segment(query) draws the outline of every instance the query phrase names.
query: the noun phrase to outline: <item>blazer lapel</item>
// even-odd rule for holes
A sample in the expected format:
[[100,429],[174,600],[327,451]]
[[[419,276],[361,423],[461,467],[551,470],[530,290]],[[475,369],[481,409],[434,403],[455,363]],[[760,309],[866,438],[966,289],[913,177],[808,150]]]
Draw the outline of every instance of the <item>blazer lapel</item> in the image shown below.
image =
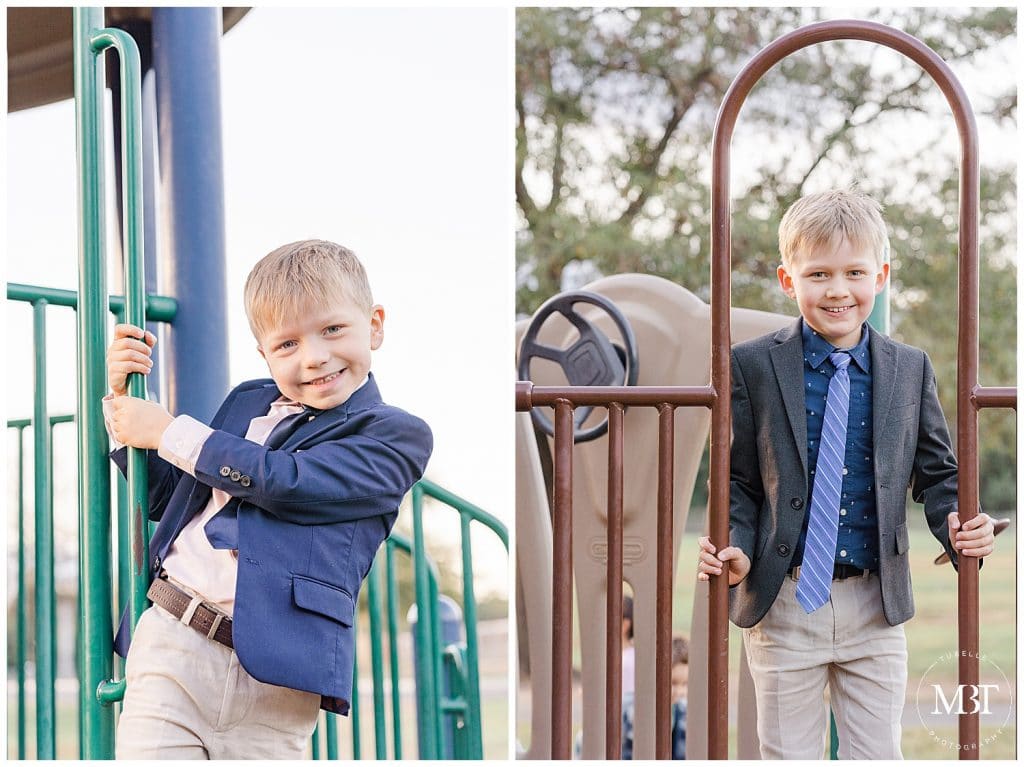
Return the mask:
[[871,362],[874,459],[877,472],[882,465],[879,461],[880,454],[888,454],[889,448],[884,443],[889,432],[886,428],[888,414],[897,381],[897,351],[894,343],[869,326],[869,341]]
[[801,323],[799,319],[793,324],[781,330],[775,336],[776,345],[769,350],[781,396],[796,443],[804,476],[808,473],[807,458],[807,434],[803,374],[804,365],[801,332]]
[[322,434],[345,423],[351,415],[381,404],[382,400],[372,372],[368,381],[359,389],[351,395],[347,401],[336,407],[321,412],[312,420],[299,426],[289,437],[281,447],[293,449],[307,443],[315,443]]

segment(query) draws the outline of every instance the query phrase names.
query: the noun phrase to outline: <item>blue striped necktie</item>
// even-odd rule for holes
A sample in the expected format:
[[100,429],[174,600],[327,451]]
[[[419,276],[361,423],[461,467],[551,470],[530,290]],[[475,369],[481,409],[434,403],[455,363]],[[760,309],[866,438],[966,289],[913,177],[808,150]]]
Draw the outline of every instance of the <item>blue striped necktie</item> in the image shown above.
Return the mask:
[[836,369],[828,387],[820,444],[813,485],[809,518],[802,563],[796,594],[798,601],[809,614],[825,604],[829,598],[834,567],[845,453],[850,391],[848,367],[851,361],[850,353],[837,351],[828,355]]

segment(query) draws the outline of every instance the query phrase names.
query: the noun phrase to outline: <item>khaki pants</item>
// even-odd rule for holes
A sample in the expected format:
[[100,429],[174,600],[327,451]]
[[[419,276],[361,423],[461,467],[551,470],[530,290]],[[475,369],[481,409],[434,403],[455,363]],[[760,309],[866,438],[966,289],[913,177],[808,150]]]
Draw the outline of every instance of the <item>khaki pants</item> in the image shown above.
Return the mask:
[[787,576],[776,600],[760,623],[744,631],[747,658],[755,688],[761,756],[765,759],[823,759],[829,706],[823,695],[827,684],[838,731],[839,759],[900,759],[901,718],[905,699],[907,672],[906,640],[902,625],[889,627],[883,616],[878,575],[833,581],[830,602],[808,615],[796,600],[796,582]]
[[181,623],[163,608],[153,605],[140,617],[126,661],[126,693],[117,729],[116,758],[123,759],[303,759],[319,711],[320,695],[262,683],[245,672],[233,651]]

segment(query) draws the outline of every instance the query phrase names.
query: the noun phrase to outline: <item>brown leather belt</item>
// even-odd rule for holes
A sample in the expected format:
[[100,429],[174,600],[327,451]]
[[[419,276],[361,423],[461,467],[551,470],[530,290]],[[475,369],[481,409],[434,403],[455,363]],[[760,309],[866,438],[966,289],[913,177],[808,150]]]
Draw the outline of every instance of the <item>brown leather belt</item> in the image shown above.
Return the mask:
[[[233,649],[232,630],[232,622],[230,618],[217,611],[205,603],[199,603],[187,625],[211,639]],[[147,597],[180,620],[193,601],[193,597],[178,588],[163,578],[155,578],[147,593]]]
[[[856,577],[866,577],[878,571],[867,569],[861,569],[847,564],[835,563],[832,578],[834,580],[843,580]],[[795,581],[798,581],[800,577],[801,566],[797,566],[790,569],[787,574]]]

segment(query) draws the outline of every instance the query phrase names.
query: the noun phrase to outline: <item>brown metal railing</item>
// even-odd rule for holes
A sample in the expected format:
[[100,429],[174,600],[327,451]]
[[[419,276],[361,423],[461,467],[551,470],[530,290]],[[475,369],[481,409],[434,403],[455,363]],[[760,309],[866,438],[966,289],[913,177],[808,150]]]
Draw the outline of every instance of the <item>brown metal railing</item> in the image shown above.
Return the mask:
[[[563,387],[535,386],[529,382],[516,383],[516,410],[523,411],[545,406],[555,408],[553,550],[552,721],[552,759],[571,758],[572,558],[572,491],[573,407],[591,405],[609,408],[608,521],[606,659],[608,691],[606,695],[606,758],[618,760],[621,752],[621,646],[623,559],[622,533],[623,463],[622,421],[624,407],[655,407],[659,413],[656,565],[655,722],[671,722],[671,652],[674,414],[676,406],[712,406],[717,400],[711,387]],[[656,728],[655,756],[659,759],[671,759],[671,732],[663,726]]]
[[[978,410],[987,407],[1016,407],[1016,387],[982,387],[978,385],[978,249],[979,157],[976,124],[965,92],[945,62],[921,41],[896,29],[864,20],[825,21],[797,29],[763,48],[734,79],[719,110],[712,146],[711,279],[711,383],[703,387],[535,387],[529,382],[516,383],[516,411],[546,406],[555,408],[553,543],[553,603],[552,758],[567,759],[571,757],[572,555],[572,409],[578,406],[602,406],[609,409],[607,681],[606,757],[618,759],[621,730],[621,682],[620,648],[622,561],[622,407],[656,407],[659,411],[659,441],[656,618],[656,722],[669,722],[670,688],[673,415],[676,407],[699,406],[711,408],[709,517],[711,540],[718,550],[729,543],[729,453],[731,430],[730,324],[731,244],[729,157],[733,129],[744,99],[763,75],[784,57],[807,46],[845,38],[883,44],[915,61],[933,78],[947,98],[957,124],[961,145],[960,171],[957,414],[957,452],[960,466],[958,500],[962,523],[976,516],[979,504],[978,465]],[[728,753],[728,578],[719,576],[710,580],[708,670],[708,758],[725,759]],[[958,566],[959,684],[979,684],[978,560],[965,556]],[[979,758],[979,721],[976,713],[960,715],[960,759]],[[656,759],[670,759],[670,734],[663,726],[657,728]]]

